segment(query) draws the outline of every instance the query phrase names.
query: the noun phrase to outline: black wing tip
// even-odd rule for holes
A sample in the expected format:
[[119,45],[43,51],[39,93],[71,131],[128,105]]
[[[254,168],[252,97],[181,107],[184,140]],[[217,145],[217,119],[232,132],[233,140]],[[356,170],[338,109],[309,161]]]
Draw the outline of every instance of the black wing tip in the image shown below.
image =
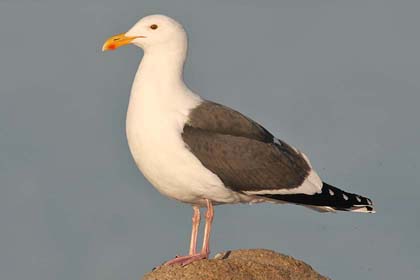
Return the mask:
[[370,213],[376,213],[372,200],[366,197],[356,194],[346,192],[338,188],[323,182],[323,187],[321,193],[316,193],[312,195],[302,194],[264,194],[260,195],[270,199],[293,203],[301,205],[305,205],[319,207],[329,207],[335,210],[342,211]]

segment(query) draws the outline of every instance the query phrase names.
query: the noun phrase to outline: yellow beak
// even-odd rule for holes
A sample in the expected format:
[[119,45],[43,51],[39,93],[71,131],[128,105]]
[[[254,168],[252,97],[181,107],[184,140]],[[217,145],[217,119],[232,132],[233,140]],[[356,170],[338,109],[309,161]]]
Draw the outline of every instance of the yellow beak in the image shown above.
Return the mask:
[[144,38],[144,36],[138,36],[130,37],[125,35],[125,33],[120,34],[116,35],[115,35],[106,40],[102,48],[102,51],[114,50],[120,47],[131,43],[134,39],[139,38]]

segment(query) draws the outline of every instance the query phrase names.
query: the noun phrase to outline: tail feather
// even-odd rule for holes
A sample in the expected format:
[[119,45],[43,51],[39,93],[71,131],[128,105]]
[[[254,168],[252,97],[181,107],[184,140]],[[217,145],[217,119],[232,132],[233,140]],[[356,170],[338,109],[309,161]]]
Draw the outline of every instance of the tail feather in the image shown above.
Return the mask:
[[293,203],[306,206],[321,212],[331,212],[331,210],[358,212],[375,213],[374,207],[372,201],[368,198],[355,194],[346,192],[339,189],[324,182],[323,183],[322,192],[311,195],[303,194],[268,194],[260,195],[275,200]]

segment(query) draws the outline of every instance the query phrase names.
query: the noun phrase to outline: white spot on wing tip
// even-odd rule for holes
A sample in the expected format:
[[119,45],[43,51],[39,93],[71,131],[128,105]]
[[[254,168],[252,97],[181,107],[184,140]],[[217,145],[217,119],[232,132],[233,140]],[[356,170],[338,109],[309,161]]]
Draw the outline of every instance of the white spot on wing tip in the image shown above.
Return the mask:
[[334,196],[334,192],[331,190],[329,190],[329,194],[332,196]]
[[346,194],[343,194],[343,198],[346,200],[350,199],[349,198]]
[[362,201],[360,197],[358,196],[356,196],[356,200],[360,203]]

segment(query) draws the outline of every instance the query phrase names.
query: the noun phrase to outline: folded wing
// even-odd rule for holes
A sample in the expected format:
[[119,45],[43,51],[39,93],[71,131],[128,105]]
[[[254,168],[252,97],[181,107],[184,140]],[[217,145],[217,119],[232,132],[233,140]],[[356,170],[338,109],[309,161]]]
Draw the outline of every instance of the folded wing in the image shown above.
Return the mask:
[[184,127],[182,136],[184,141],[193,154],[200,160],[203,165],[217,175],[227,187],[235,191],[253,194],[270,194],[301,193],[312,194],[320,191],[322,187],[322,182],[313,170],[305,156],[297,150],[284,142],[277,139],[263,127],[255,122],[236,111],[222,105],[210,102],[204,102],[190,113],[190,120]]

